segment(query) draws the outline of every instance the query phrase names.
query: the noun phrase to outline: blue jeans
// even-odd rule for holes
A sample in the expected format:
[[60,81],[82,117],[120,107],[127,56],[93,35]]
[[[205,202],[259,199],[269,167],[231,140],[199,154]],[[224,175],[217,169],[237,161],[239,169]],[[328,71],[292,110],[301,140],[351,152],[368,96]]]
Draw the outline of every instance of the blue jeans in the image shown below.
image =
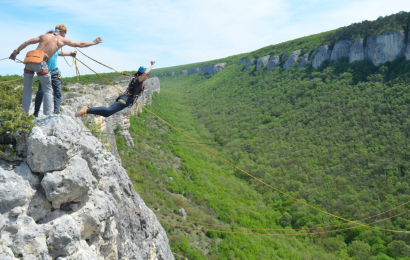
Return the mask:
[[96,107],[90,108],[87,110],[87,114],[92,114],[99,115],[104,117],[108,117],[124,109],[129,106],[133,103],[132,99],[129,96],[125,95],[121,95],[116,99],[122,99],[127,104],[124,104],[118,101],[113,104],[109,107]]
[[[58,69],[57,69],[52,72],[51,73],[51,83],[54,94],[54,114],[59,114],[60,110],[62,92],[61,87],[61,82],[58,77],[60,73]],[[43,98],[43,92],[41,82],[39,82],[39,85],[38,90],[36,94],[35,103],[34,115],[37,116],[39,112]]]

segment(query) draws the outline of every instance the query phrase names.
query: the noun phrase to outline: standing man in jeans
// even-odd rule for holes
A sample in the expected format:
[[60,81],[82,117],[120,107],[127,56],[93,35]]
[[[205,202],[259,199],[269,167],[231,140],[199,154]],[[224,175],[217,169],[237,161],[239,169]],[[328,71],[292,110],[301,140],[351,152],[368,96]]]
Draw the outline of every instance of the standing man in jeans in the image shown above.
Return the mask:
[[25,113],[28,115],[31,104],[31,98],[33,90],[32,87],[34,75],[34,72],[36,72],[42,87],[44,97],[43,110],[44,115],[52,115],[52,98],[51,75],[50,75],[47,63],[48,59],[52,57],[60,48],[66,45],[73,47],[81,47],[79,48],[87,47],[98,44],[102,42],[101,36],[92,42],[74,42],[65,38],[67,32],[67,28],[61,24],[56,26],[56,35],[52,34],[44,34],[26,41],[22,44],[10,55],[10,59],[15,60],[17,55],[25,48],[29,45],[38,43],[36,50],[28,52],[24,61],[25,65],[24,76],[22,105]]
[[[61,75],[57,65],[57,56],[71,56],[75,57],[77,52],[62,52],[61,53],[59,49],[48,61],[48,69],[51,75],[51,83],[54,95],[54,114],[60,114],[61,97],[62,93],[61,88]],[[37,117],[40,109],[43,98],[43,94],[42,87],[41,83],[39,81],[39,87],[36,95],[35,102],[34,116]],[[47,33],[55,34],[54,30]]]

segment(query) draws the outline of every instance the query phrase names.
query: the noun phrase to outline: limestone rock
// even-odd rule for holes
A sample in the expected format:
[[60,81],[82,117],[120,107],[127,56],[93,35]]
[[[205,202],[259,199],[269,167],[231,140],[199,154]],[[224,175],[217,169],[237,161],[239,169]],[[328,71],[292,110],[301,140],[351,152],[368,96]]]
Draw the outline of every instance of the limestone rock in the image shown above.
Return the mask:
[[309,57],[309,60],[307,61],[312,61],[318,50],[318,47],[316,47],[311,53]]
[[70,161],[68,166],[65,170],[46,173],[41,183],[46,192],[47,197],[49,201],[51,201],[54,208],[59,208],[62,203],[71,202],[80,199],[88,194],[88,192],[92,187],[93,179],[96,183],[96,181],[92,175],[91,171],[89,170],[87,162],[79,156],[74,156]]
[[249,59],[247,59],[245,67],[246,69],[250,68],[253,64],[255,59],[253,58]]
[[65,256],[71,255],[76,252],[79,247],[80,243],[81,236],[80,231],[76,224],[75,220],[70,216],[65,216],[60,219],[59,223],[58,223],[51,228],[49,236],[47,239],[47,244],[50,249],[50,254],[52,257]]
[[340,41],[335,44],[331,53],[331,60],[337,61],[340,58],[345,57],[349,58],[350,49],[350,45],[351,45],[350,41],[345,40],[341,40],[343,41]]
[[271,69],[276,67],[276,66],[280,61],[280,60],[279,56],[271,56],[268,63],[267,68],[268,73]]
[[405,38],[404,31],[392,31],[376,36],[367,38],[367,58],[376,66],[380,64],[384,63],[388,61],[392,61],[400,57],[405,55]]
[[299,63],[298,68],[302,68],[306,67],[307,63],[309,60],[309,53],[307,53],[303,55],[301,61]]
[[204,66],[200,68],[201,72],[201,73],[206,74],[213,75],[219,72],[225,67],[227,63],[217,63],[219,64]]
[[284,62],[283,68],[286,69],[290,68],[295,62],[297,62],[298,59],[300,54],[301,54],[301,50],[295,50],[297,51],[293,51],[289,56],[285,63]]
[[238,63],[238,67],[239,66],[247,61],[247,59],[245,58],[241,59],[240,59]]
[[182,69],[181,74],[184,74],[188,72],[188,70],[183,70]]
[[270,55],[269,55],[262,57],[258,58],[257,63],[256,70],[258,71],[263,67],[267,65],[269,61]]
[[120,202],[121,198],[121,194],[119,185],[116,179],[112,177],[103,177],[100,181],[98,187],[102,192],[103,190],[106,194],[110,194],[117,202]]
[[[52,135],[53,134],[45,133],[38,127],[34,127],[28,141],[28,153],[27,162],[33,172],[45,173],[45,172],[64,169],[69,160],[75,153],[73,146],[75,146],[75,143],[62,142],[59,138]],[[44,158],[45,153],[45,149],[47,149],[48,155],[53,156],[49,158]]]
[[5,246],[1,245],[0,246],[0,259],[3,260],[15,260],[16,258],[14,256],[13,251],[9,248]]
[[313,68],[317,68],[318,67],[325,61],[330,59],[331,51],[330,51],[328,46],[326,45],[324,46],[322,46],[318,52],[317,52],[312,61],[312,64]]
[[188,70],[188,75],[196,74],[197,73],[200,71],[200,68],[198,67],[194,68],[192,68]]
[[178,211],[178,213],[181,217],[186,218],[187,215],[185,209],[184,208],[180,208]]
[[287,52],[286,52],[282,54],[280,58],[280,61],[284,61],[284,60],[287,56]]
[[3,169],[5,168],[0,167],[0,213],[2,214],[12,210],[16,207],[26,206],[30,198],[34,194],[30,186],[21,176],[17,175],[14,171],[8,171]]
[[174,76],[175,74],[175,72],[171,72],[166,75],[168,76]]
[[365,59],[365,48],[363,45],[363,39],[358,39],[351,45],[349,53],[349,63],[353,63],[355,61],[360,61]]

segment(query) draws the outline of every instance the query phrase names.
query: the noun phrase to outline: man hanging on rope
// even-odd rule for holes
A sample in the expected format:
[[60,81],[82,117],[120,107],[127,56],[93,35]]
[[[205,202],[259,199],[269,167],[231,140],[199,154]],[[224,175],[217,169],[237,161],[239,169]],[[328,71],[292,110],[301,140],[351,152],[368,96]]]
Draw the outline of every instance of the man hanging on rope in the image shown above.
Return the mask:
[[57,51],[57,50],[66,45],[73,47],[87,47],[98,44],[102,42],[101,36],[92,42],[75,42],[65,38],[67,32],[67,28],[61,24],[56,26],[55,34],[44,34],[32,39],[26,41],[22,44],[10,55],[10,59],[15,60],[17,55],[25,48],[29,45],[39,43],[36,50],[28,52],[24,61],[25,65],[24,74],[23,93],[22,104],[24,111],[28,115],[31,104],[32,88],[34,72],[36,72],[40,81],[44,95],[43,115],[52,115],[52,97],[51,76],[48,69],[47,63],[48,59],[54,55]]
[[127,107],[132,106],[134,102],[142,92],[144,89],[143,82],[148,79],[148,76],[153,67],[154,67],[155,61],[151,61],[151,66],[148,68],[141,66],[136,73],[132,77],[127,90],[124,94],[119,95],[116,100],[116,102],[109,107],[97,107],[89,108],[85,106],[81,110],[77,112],[75,116],[78,117],[83,116],[89,114],[99,115],[101,116],[108,117],[115,113],[119,112]]
[[[47,61],[49,70],[51,77],[51,83],[53,91],[54,97],[54,114],[59,114],[60,110],[61,100],[61,74],[58,68],[57,63],[57,56],[71,56],[75,57],[77,52],[63,52],[59,50]],[[34,111],[34,116],[37,117],[40,109],[43,98],[43,94],[42,87],[41,83],[39,81],[39,85],[35,100]],[[53,34],[57,35],[55,31],[52,30],[47,33],[49,34]]]

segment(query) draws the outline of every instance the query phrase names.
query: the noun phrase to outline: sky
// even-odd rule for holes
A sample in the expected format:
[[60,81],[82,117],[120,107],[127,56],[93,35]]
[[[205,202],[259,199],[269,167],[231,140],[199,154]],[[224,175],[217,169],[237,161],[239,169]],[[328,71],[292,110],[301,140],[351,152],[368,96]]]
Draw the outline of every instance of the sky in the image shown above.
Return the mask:
[[[38,36],[60,24],[66,25],[68,31],[66,37],[74,41],[89,42],[100,36],[104,39],[102,44],[81,49],[87,55],[118,70],[137,70],[139,66],[149,66],[152,59],[156,61],[155,69],[218,59],[237,54],[250,52],[263,47],[314,34],[320,33],[366,20],[375,20],[380,16],[390,15],[402,11],[410,11],[410,0],[347,0],[343,1],[325,0],[260,0],[256,1],[232,0],[209,0],[205,1],[161,0],[154,1],[124,0],[109,1],[105,0],[36,1],[30,0],[0,0],[0,59],[7,57],[24,41]],[[24,65],[8,60],[0,61],[0,75],[22,75]],[[68,66],[62,57],[58,57],[58,65],[63,76],[75,76],[75,69]],[[98,72],[111,72],[111,70],[99,65],[79,54],[78,58]],[[23,60],[27,51],[35,49],[36,45],[30,45],[16,57]],[[79,64],[81,74],[90,74],[94,72]],[[72,47],[66,46],[63,51],[74,51]]]

